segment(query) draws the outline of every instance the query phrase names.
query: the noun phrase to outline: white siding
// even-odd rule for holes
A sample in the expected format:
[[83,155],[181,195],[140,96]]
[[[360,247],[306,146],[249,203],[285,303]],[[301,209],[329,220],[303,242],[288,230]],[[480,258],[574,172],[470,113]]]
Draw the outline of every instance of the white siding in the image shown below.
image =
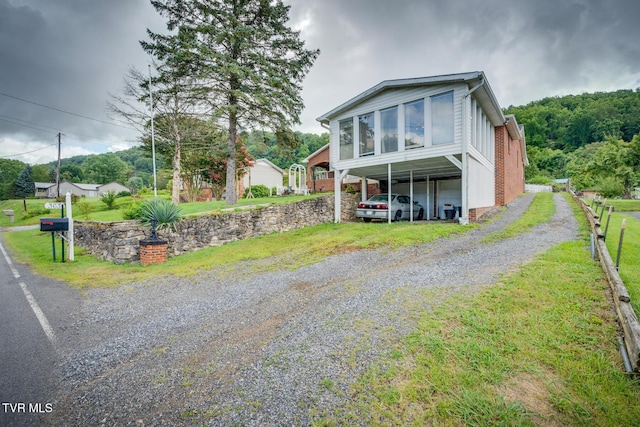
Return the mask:
[[[460,153],[462,141],[462,101],[467,90],[466,85],[445,85],[425,87],[394,89],[382,93],[355,106],[351,109],[332,118],[330,122],[331,162],[335,168],[341,170],[351,167],[400,161],[400,154],[404,149],[404,104],[421,99],[425,99],[425,146],[406,150],[402,159],[407,159],[407,155],[414,158],[427,158]],[[445,144],[438,146],[431,146],[431,114],[429,106],[431,96],[440,94],[454,91],[453,109],[454,113],[454,139],[453,144]],[[380,154],[379,111],[394,106],[398,106],[398,152]],[[359,157],[358,130],[357,116],[372,112],[376,115],[376,148],[374,156]],[[353,117],[354,123],[354,158],[340,161],[339,156],[339,121]]]
[[456,209],[462,204],[461,191],[461,187],[462,179],[453,179],[451,180],[438,181],[437,198],[437,210],[436,215],[441,218],[445,218],[444,207],[445,204],[452,204]]
[[[260,185],[264,185],[269,188],[281,186],[283,185],[283,175],[271,166],[258,160],[255,165],[251,169],[251,186]],[[247,174],[243,176],[243,184],[246,189],[249,185],[249,176]]]
[[495,184],[494,169],[487,167],[487,165],[479,162],[470,156],[469,161],[468,194],[469,208],[489,207],[495,205]]

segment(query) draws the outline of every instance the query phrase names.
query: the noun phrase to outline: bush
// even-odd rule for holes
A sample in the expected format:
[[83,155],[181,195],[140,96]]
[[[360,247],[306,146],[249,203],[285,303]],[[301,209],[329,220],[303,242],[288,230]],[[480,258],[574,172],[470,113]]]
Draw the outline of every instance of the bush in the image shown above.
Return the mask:
[[128,191],[120,191],[116,196],[116,198],[120,198],[133,196],[132,195],[132,193]]
[[133,202],[135,203],[130,204],[126,209],[122,211],[123,217],[126,220],[143,220],[142,204],[137,202]]
[[[71,201],[72,205],[75,205],[78,201],[80,198],[79,196],[75,194],[71,194]],[[61,202],[64,203],[66,202],[66,195],[63,195],[55,198],[56,202],[61,203]]]
[[76,207],[78,211],[80,217],[84,218],[86,220],[90,219],[89,218],[90,213],[93,212],[93,207],[90,203],[85,200],[82,200],[76,204]]
[[144,202],[141,207],[141,212],[142,216],[141,221],[143,225],[151,225],[152,218],[157,219],[157,229],[168,228],[173,228],[175,231],[175,223],[181,220],[182,211],[180,207],[169,200],[161,199],[152,199]]
[[542,175],[538,175],[526,180],[527,185],[528,184],[537,185],[553,185],[555,181],[551,178],[547,176]]
[[[269,188],[264,185],[260,184],[258,185],[251,186],[251,191],[254,198],[265,198],[270,197],[270,192]],[[243,195],[243,198],[246,198],[250,188],[246,188]]]
[[619,198],[623,194],[624,188],[623,184],[619,182],[616,178],[612,177],[607,177],[601,181],[597,186],[598,193],[603,197],[608,198]]
[[109,191],[102,193],[100,196],[101,201],[106,205],[109,210],[114,209],[115,205],[115,202],[117,197],[115,192],[113,191]]
[[22,213],[21,216],[22,219],[28,219],[33,217],[46,215],[51,213],[50,209],[44,208],[37,208],[33,209],[30,209],[25,212]]

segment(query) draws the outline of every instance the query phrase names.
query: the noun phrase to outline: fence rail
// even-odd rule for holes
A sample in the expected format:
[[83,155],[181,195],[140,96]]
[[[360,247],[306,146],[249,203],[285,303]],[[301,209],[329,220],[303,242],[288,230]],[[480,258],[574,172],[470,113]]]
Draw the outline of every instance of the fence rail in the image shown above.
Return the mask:
[[[601,218],[605,211],[606,202],[602,203],[601,214],[597,214],[601,206],[596,204],[595,209],[573,194],[573,198],[581,207],[585,213],[590,223],[592,232],[596,239],[595,246],[596,252],[602,268],[605,273],[612,292],[618,318],[621,327],[623,332],[623,345],[621,349],[626,350],[626,356],[624,353],[622,358],[629,362],[629,368],[636,373],[640,372],[640,323],[634,310],[630,302],[630,298],[627,290],[610,255],[605,242],[606,234],[602,231],[601,224]],[[608,211],[610,216],[613,211],[611,209]]]

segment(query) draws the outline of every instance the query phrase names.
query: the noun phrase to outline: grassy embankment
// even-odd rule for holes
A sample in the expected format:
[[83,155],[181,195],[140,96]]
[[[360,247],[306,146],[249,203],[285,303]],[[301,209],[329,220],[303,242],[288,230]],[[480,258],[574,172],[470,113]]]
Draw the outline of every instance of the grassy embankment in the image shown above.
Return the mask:
[[[24,200],[8,200],[0,201],[0,226],[12,226],[35,225],[39,224],[39,217],[61,217],[61,209],[45,209],[44,205],[48,202],[56,202],[52,199],[26,199],[27,212],[24,211]],[[74,219],[110,222],[115,221],[120,221],[124,219],[123,212],[132,205],[147,199],[152,199],[153,195],[146,195],[138,197],[127,197],[117,198],[113,209],[109,209],[99,198],[81,198],[78,203],[74,204],[73,211]],[[226,205],[225,201],[183,203],[179,205],[184,216],[221,212],[225,210],[238,210],[257,205],[272,205],[289,203],[322,196],[323,194],[319,193],[311,196],[295,196],[243,199],[239,199],[237,204],[230,208]],[[1,213],[4,209],[14,209],[14,224],[10,223],[9,217]],[[79,202],[86,203],[90,208],[90,212],[85,215],[81,213]],[[158,198],[171,200],[167,191],[159,192]]]
[[591,260],[588,248],[588,225],[581,210],[573,204],[581,229],[581,239],[558,245],[502,279],[500,283],[474,295],[452,299],[435,310],[423,313],[416,330],[397,344],[397,348],[365,375],[353,388],[350,402],[334,414],[317,417],[317,425],[468,425],[575,425],[626,426],[637,425],[640,418],[640,386],[637,380],[624,374],[616,338],[618,333],[607,285],[598,263]]

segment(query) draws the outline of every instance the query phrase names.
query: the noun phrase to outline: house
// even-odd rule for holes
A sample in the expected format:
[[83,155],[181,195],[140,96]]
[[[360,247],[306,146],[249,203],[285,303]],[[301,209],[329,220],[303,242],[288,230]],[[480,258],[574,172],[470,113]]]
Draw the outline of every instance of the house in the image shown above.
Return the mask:
[[[59,194],[62,196],[69,192],[81,197],[95,198],[100,197],[101,194],[111,191],[117,193],[115,194],[125,191],[130,192],[129,188],[116,182],[113,182],[105,184],[94,184],[72,183],[64,179],[60,184],[60,189]],[[39,197],[55,198],[58,194],[56,190],[56,183],[51,183],[47,184],[43,183],[36,183],[36,196]],[[46,188],[46,196],[44,191]]]
[[98,191],[100,195],[107,192],[112,192],[116,194],[123,192],[131,192],[131,189],[117,182],[109,182],[111,183],[103,184],[98,186]]
[[53,198],[57,197],[56,187],[55,183],[34,182],[35,190],[35,197],[40,198]]
[[[302,162],[307,164],[307,188],[314,193],[321,192],[327,192],[334,191],[334,173],[330,166],[330,144],[326,144],[303,160]],[[348,174],[342,181],[342,188],[343,190],[350,186],[354,187],[356,190],[361,191],[361,179]],[[373,195],[379,193],[379,184],[377,180],[368,179],[367,187],[367,195]]]
[[283,181],[284,171],[266,158],[257,159],[246,174],[242,178],[239,190],[239,194],[243,193],[245,188],[247,188],[251,185],[264,185],[270,189],[274,187],[279,187],[283,185]]
[[[426,207],[426,219],[445,217],[445,206],[455,205],[460,223],[476,220],[493,207],[505,205],[524,191],[524,167],[528,165],[524,128],[518,124],[514,115],[505,116],[483,72],[477,71],[467,73],[383,81],[316,119],[330,132],[329,163],[336,177],[334,181],[336,212],[340,212],[340,185],[345,176],[350,175],[378,180],[382,192],[406,193]],[[362,191],[362,198],[367,199],[367,191]],[[337,213],[334,221],[341,221]]]

